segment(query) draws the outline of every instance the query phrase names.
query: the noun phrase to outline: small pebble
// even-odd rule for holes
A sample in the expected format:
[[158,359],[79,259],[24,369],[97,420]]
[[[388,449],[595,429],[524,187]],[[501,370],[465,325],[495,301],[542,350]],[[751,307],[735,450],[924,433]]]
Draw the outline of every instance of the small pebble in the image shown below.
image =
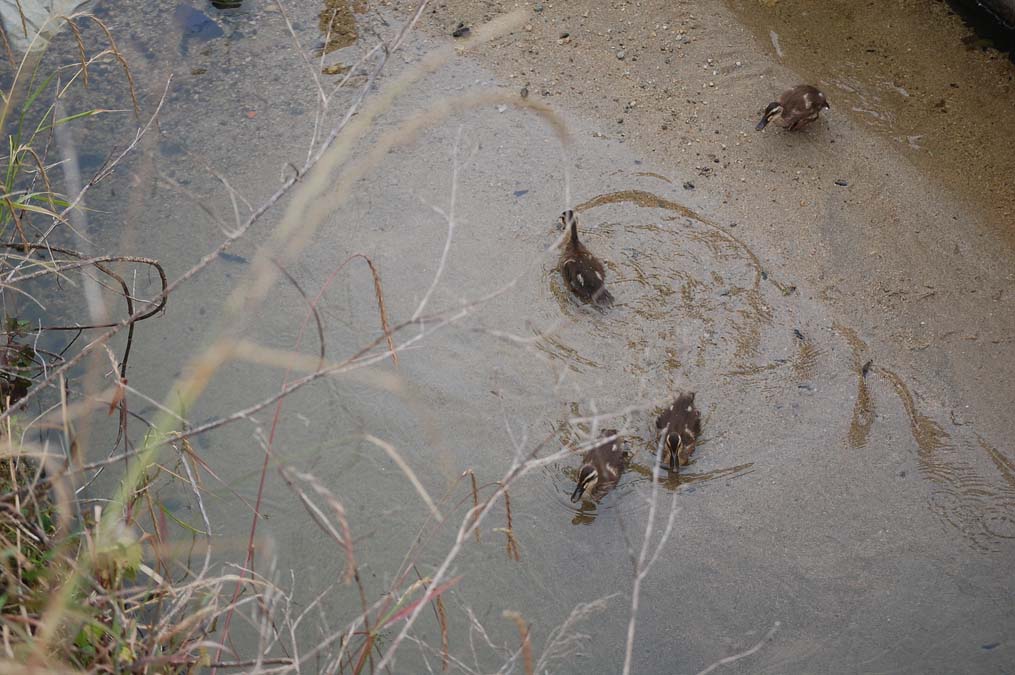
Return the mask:
[[626,55],[625,51],[623,50],[621,50],[615,53],[618,60],[624,60]]
[[468,36],[471,31],[471,29],[462,22],[460,22],[456,28],[452,33],[453,38],[460,38]]
[[687,181],[683,183],[683,188],[686,190],[693,190],[695,187],[692,181]]
[[528,97],[529,91],[527,86],[523,86],[520,91],[520,96],[524,99]]
[[838,179],[834,181],[835,185],[844,187],[848,186],[848,182],[842,179]]
[[543,4],[541,3],[536,3],[533,8],[535,12],[542,12],[544,8]]

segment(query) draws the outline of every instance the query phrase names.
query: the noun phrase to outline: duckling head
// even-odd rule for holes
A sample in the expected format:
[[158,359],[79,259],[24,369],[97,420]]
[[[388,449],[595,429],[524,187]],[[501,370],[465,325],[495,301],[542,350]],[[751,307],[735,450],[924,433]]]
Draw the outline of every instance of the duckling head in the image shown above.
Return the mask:
[[568,210],[563,211],[558,220],[558,226],[563,230],[569,230],[572,224],[577,222],[576,214],[572,210],[568,209]]
[[761,119],[756,126],[756,130],[763,130],[769,122],[783,113],[783,106],[776,102],[771,102],[766,108]]
[[591,494],[598,482],[598,472],[594,466],[587,464],[580,468],[577,485],[571,497],[572,503],[576,503],[586,494]]
[[577,231],[577,215],[570,209],[564,211],[558,219],[558,224],[569,236],[570,245],[577,246],[579,241]]
[[[669,461],[669,470],[673,472],[678,472],[680,464],[686,464],[687,456],[682,436],[679,432],[671,432],[666,435],[665,444]],[[679,459],[683,459],[682,463]]]

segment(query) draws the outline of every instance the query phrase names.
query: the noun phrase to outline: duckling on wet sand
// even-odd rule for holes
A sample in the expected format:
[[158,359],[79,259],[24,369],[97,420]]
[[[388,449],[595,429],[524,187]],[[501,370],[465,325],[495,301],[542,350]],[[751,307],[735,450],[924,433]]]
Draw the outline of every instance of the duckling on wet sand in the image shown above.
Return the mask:
[[656,421],[656,426],[664,435],[663,449],[660,462],[668,465],[670,470],[676,472],[679,466],[686,465],[695,449],[697,437],[700,433],[700,413],[694,406],[695,392],[679,394],[673,404],[659,415]]
[[627,463],[628,455],[623,449],[616,429],[602,430],[601,438],[610,440],[603,440],[583,456],[583,463],[579,471],[577,485],[571,497],[572,503],[577,503],[585,494],[597,500],[614,487],[615,487]]
[[830,108],[825,95],[812,85],[798,85],[782,93],[777,101],[771,103],[767,106],[761,119],[755,128],[762,131],[769,122],[773,122],[790,131],[798,130],[817,119],[821,110]]
[[610,306],[615,299],[604,286],[605,270],[602,264],[579,240],[577,232],[577,217],[571,209],[562,213],[558,222],[570,233],[559,261],[559,270],[568,286],[581,300],[594,303],[599,306]]

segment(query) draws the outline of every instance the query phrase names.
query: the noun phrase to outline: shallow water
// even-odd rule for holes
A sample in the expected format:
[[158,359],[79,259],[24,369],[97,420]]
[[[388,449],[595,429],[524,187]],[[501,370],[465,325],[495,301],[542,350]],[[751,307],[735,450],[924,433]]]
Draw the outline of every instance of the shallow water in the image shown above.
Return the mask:
[[873,7],[839,2],[817,3],[795,0],[732,0],[728,3],[757,35],[778,36],[778,58],[823,88],[835,108],[851,111],[852,117],[893,142],[899,152],[960,195],[986,209],[997,230],[1012,241],[1010,177],[1015,167],[1007,142],[1015,125],[1015,91],[1012,87],[1011,64],[1006,54],[986,45],[959,19],[947,2],[922,3],[920,8],[901,3]]
[[[448,210],[455,162],[459,163],[455,227],[442,277],[427,307],[447,309],[502,291],[401,353],[397,368],[387,361],[360,377],[321,381],[288,397],[277,433],[274,459],[312,473],[346,505],[369,601],[384,593],[427,516],[427,508],[386,453],[363,439],[372,434],[396,447],[453,524],[472,503],[465,471],[488,491],[516,458],[548,438],[547,451],[595,437],[603,424],[621,429],[634,453],[632,467],[598,507],[569,503],[578,457],[527,475],[510,493],[510,513],[498,508],[454,567],[460,583],[446,594],[451,652],[482,672],[499,669],[506,655],[486,646],[468,620],[471,611],[497,645],[517,646],[518,630],[501,612],[518,611],[529,624],[537,656],[576,606],[609,595],[605,605],[569,629],[592,636],[548,672],[619,671],[630,603],[631,563],[626,541],[640,542],[652,481],[654,414],[678,389],[694,389],[704,417],[703,439],[685,472],[662,480],[661,504],[678,508],[673,534],[643,587],[634,662],[636,672],[693,672],[752,645],[779,621],[777,636],[756,658],[732,666],[744,672],[991,670],[1001,661],[1011,627],[1010,563],[1015,552],[1015,469],[1002,442],[952,418],[946,403],[920,395],[933,373],[911,373],[877,359],[863,337],[798,277],[792,259],[748,247],[733,224],[709,215],[707,196],[682,188],[671,167],[622,143],[592,135],[597,119],[566,114],[574,145],[565,153],[543,123],[519,110],[487,107],[446,120],[390,155],[318,233],[290,272],[311,296],[352,252],[367,253],[380,270],[388,312],[395,324],[411,316],[435,276],[448,228],[433,206]],[[180,33],[170,31],[175,4],[129,4],[106,17],[128,35],[145,101],[150,106],[170,70],[178,73],[162,121],[163,136],[129,165],[132,188],[108,183],[95,190],[108,208],[91,216],[96,246],[159,257],[177,275],[218,242],[222,234],[193,201],[201,197],[224,219],[232,206],[205,164],[223,173],[254,204],[276,187],[287,162],[301,163],[314,122],[315,90],[278,14],[260,6],[218,16],[225,34],[180,53]],[[209,340],[226,293],[246,281],[247,263],[281,215],[277,209],[225,258],[172,298],[164,318],[139,330],[130,383],[160,399],[186,359]],[[199,453],[226,483],[208,480],[208,504],[222,559],[242,559],[271,412],[195,438]],[[262,561],[274,555],[283,580],[292,572],[300,608],[340,578],[345,560],[275,473],[268,476]],[[325,294],[321,313],[330,357],[337,360],[378,335],[379,323],[370,274],[356,261]],[[605,313],[579,304],[564,289],[556,269],[556,216],[569,205],[579,213],[583,241],[605,261],[616,305]],[[193,422],[214,419],[273,394],[281,371],[237,363],[226,366],[188,417]],[[377,136],[435,100],[474,89],[506,86],[477,64],[462,57],[402,97],[378,125]],[[292,349],[307,307],[293,287],[279,283],[248,337],[268,346]],[[343,587],[329,595],[301,638],[305,647],[360,609],[355,589]],[[406,642],[393,671],[415,673],[439,665],[440,655]],[[309,51],[320,39],[318,8],[293,8],[294,29]],[[447,528],[425,544],[417,562],[421,575],[431,574],[455,534]],[[90,127],[85,142],[103,149],[132,129],[123,119]],[[164,493],[184,521],[196,518],[190,491],[168,487]],[[419,33],[392,67],[397,70],[437,43]],[[439,646],[437,624],[427,615],[416,627],[419,638]],[[352,63],[357,44],[330,57]]]

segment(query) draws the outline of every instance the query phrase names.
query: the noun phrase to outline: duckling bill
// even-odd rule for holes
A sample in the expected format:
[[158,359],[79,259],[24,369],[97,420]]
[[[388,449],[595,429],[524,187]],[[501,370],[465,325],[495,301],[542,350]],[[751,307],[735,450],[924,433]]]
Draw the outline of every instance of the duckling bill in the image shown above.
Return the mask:
[[694,406],[695,392],[680,394],[672,404],[657,417],[656,426],[664,435],[663,451],[660,461],[676,473],[680,467],[687,464],[690,456],[695,450],[697,437],[700,433],[700,413]]
[[782,93],[777,101],[771,103],[767,106],[761,119],[756,126],[756,130],[762,130],[771,122],[783,127],[790,131],[798,130],[817,119],[821,110],[830,108],[825,95],[812,85],[798,85]]
[[628,456],[623,450],[617,430],[609,429],[601,432],[602,441],[583,456],[583,463],[579,471],[576,487],[571,496],[572,503],[576,503],[587,495],[597,500],[615,487],[626,465]]
[[573,293],[585,302],[592,302],[600,307],[610,306],[615,299],[605,287],[605,270],[603,265],[579,240],[577,230],[577,217],[571,209],[562,213],[559,220],[569,235],[559,262],[559,270],[564,280]]

